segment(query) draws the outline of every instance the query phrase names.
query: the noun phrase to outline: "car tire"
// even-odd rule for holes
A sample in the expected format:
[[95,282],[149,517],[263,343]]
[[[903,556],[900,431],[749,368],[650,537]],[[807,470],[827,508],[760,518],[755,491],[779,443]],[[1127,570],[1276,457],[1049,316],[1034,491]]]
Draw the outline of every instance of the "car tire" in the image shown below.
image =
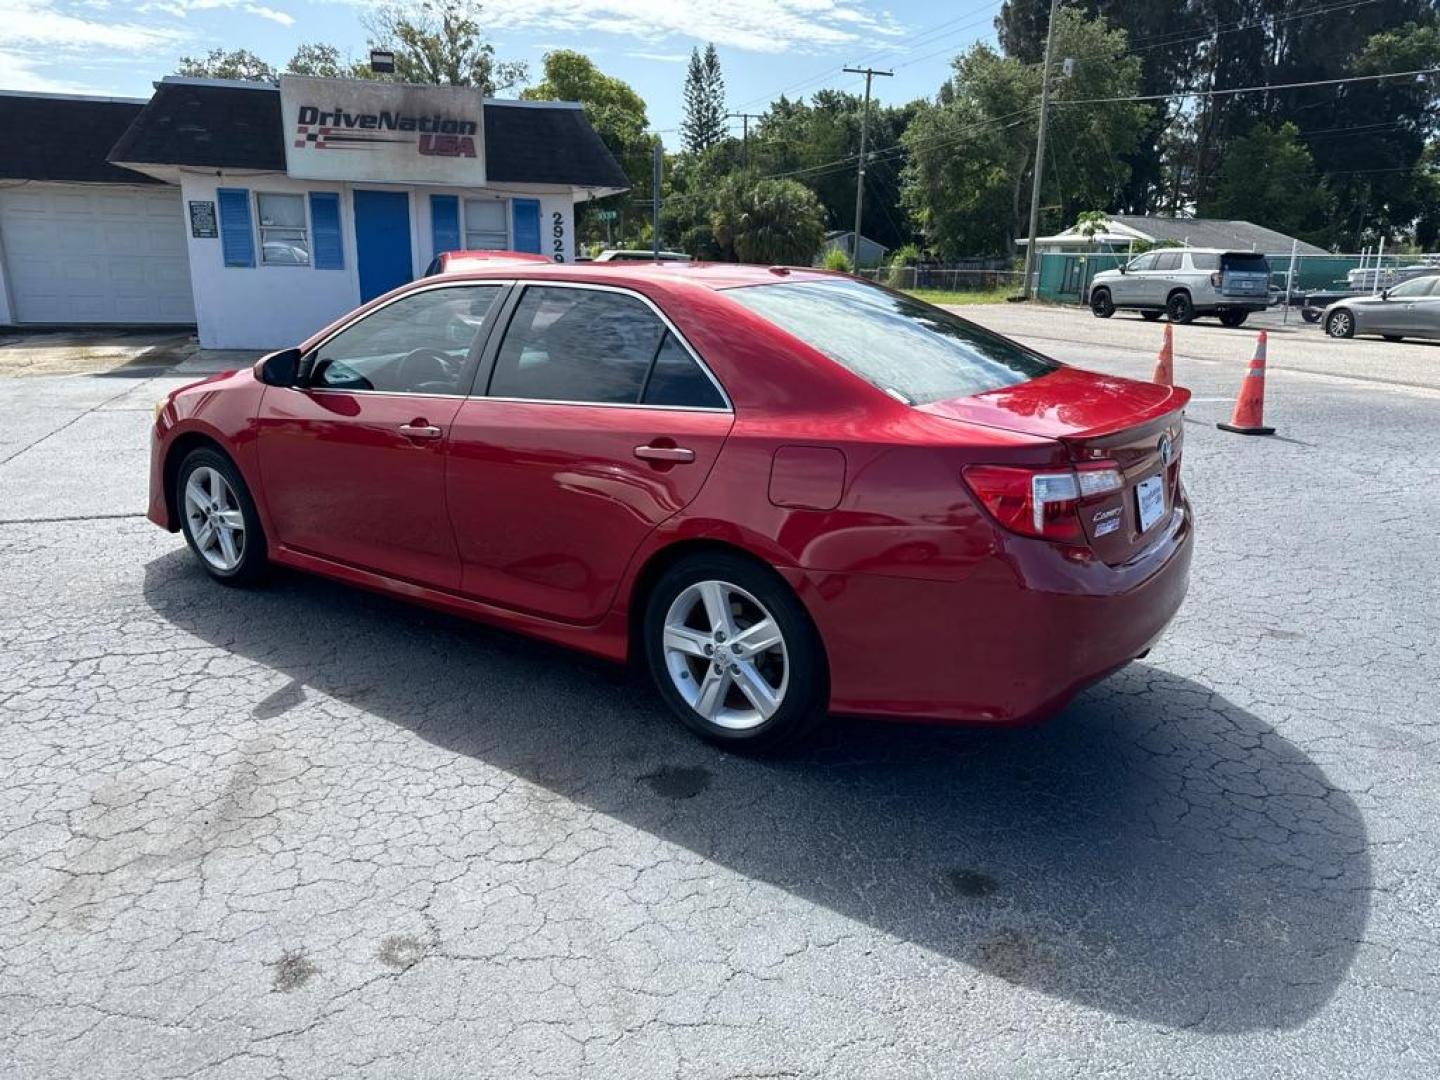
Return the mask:
[[1153,322],[1159,319],[1164,313],[1163,311],[1151,309],[1143,309],[1140,313],[1144,320]]
[[1115,308],[1109,289],[1099,288],[1092,293],[1090,299],[1090,309],[1095,317],[1105,319],[1109,318],[1114,314]]
[[1172,323],[1185,324],[1192,322],[1195,316],[1194,305],[1189,293],[1182,290],[1171,294],[1167,301],[1166,308],[1166,315]]
[[1248,318],[1248,311],[1224,311],[1219,314],[1219,319],[1222,324],[1227,327],[1233,328],[1241,326]]
[[186,541],[202,567],[215,581],[228,586],[247,586],[257,583],[268,568],[267,543],[253,500],[239,471],[229,458],[216,449],[200,448],[189,453],[182,462],[176,476],[175,507]]
[[[829,699],[829,671],[823,644],[804,606],[787,583],[771,569],[740,555],[709,551],[684,558],[667,569],[649,592],[642,617],[643,655],[661,697],[683,724],[703,739],[734,751],[769,752],[798,743],[824,720]],[[756,628],[768,625],[755,640]]]
[[1353,315],[1346,309],[1341,308],[1326,316],[1324,327],[1326,334],[1332,338],[1343,339],[1353,338],[1355,331]]
[[1301,316],[1304,321],[1309,324],[1314,324],[1319,322],[1321,318],[1321,312],[1314,309],[1304,308],[1301,312]]

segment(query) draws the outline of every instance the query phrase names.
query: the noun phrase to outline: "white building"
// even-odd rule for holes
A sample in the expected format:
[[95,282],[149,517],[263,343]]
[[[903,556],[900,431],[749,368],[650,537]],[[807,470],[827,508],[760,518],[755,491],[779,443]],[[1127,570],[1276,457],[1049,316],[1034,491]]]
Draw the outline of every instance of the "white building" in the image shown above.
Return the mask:
[[0,325],[196,323],[202,347],[271,349],[296,342],[355,306],[422,274],[439,251],[481,248],[541,252],[563,262],[574,259],[574,203],[624,190],[628,179],[575,103],[484,100],[469,88],[285,77],[280,85],[171,78],[160,82],[149,102],[12,94],[0,99],[0,261]]

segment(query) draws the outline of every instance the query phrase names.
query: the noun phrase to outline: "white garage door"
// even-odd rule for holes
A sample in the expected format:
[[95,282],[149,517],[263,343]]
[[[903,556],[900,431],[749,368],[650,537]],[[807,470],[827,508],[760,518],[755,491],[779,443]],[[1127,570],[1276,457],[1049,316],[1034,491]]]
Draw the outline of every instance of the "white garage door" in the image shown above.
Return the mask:
[[180,195],[177,189],[32,183],[0,190],[0,234],[15,323],[193,323],[195,319]]

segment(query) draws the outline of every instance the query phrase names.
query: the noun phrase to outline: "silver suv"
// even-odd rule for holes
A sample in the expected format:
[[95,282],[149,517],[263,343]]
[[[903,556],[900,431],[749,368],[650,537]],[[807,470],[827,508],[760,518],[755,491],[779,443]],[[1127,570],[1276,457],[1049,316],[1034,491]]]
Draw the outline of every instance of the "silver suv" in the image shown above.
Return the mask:
[[1192,248],[1186,249],[1159,249],[1140,255],[1122,267],[1097,273],[1089,287],[1087,301],[1094,316],[1108,319],[1118,308],[1138,309],[1146,319],[1155,320],[1165,313],[1175,323],[1188,323],[1198,315],[1215,314],[1225,326],[1241,326],[1250,312],[1264,310],[1270,302],[1270,267],[1264,254]]

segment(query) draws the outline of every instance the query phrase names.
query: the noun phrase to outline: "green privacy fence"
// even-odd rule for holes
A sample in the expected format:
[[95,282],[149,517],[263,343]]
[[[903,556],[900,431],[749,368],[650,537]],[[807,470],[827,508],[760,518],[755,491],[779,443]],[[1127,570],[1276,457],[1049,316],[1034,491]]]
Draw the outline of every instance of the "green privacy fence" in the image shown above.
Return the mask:
[[[1385,256],[1379,260],[1379,281],[1376,287],[1376,257],[1372,254],[1298,255],[1295,260],[1295,277],[1291,288],[1294,293],[1346,287],[1347,274],[1355,270],[1367,271],[1368,275],[1355,284],[1363,288],[1384,287],[1395,272],[1419,265],[1440,265],[1436,257],[1416,255]],[[1094,275],[1128,262],[1132,256],[1124,253],[1094,252],[1041,252],[1037,292],[1040,299],[1060,303],[1081,303]],[[1274,286],[1284,292],[1291,261],[1290,252],[1268,254]]]

